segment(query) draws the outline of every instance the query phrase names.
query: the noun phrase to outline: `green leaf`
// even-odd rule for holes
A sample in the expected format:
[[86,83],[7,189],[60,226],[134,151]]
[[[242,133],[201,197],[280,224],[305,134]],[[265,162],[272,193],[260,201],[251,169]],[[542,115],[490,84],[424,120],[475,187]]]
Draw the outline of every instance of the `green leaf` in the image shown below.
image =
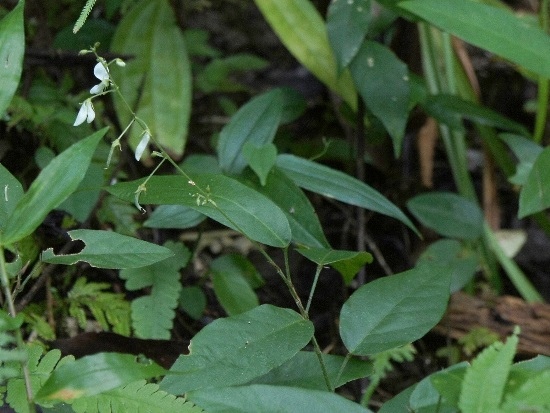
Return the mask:
[[548,173],[550,166],[550,149],[548,146],[539,154],[535,161],[524,185],[520,192],[518,217],[522,218],[535,213],[542,211],[550,206],[550,176]]
[[71,407],[77,413],[103,412],[104,406],[109,406],[108,411],[114,413],[195,413],[201,413],[203,410],[195,406],[182,397],[177,397],[160,390],[158,385],[154,383],[148,383],[144,380],[140,380],[122,387],[89,397],[83,397],[75,400]]
[[[253,380],[250,384],[264,384],[322,390],[326,390],[326,384],[317,355],[315,353],[306,351],[300,351],[293,358],[266,374]],[[360,358],[350,358],[346,364],[344,369],[341,373],[340,371],[346,357],[326,354],[323,354],[322,357],[331,382],[336,388],[341,386],[350,381],[369,376],[372,372],[372,362],[359,359]]]
[[340,334],[346,347],[353,355],[367,355],[376,353],[411,342],[425,335],[442,317],[446,309],[449,293],[450,274],[445,267],[429,267],[423,266],[398,274],[381,278],[371,282],[359,288],[344,304],[341,310],[340,323]]
[[195,227],[207,218],[201,213],[193,209],[183,205],[159,205],[153,212],[149,218],[145,221],[143,225],[150,228],[160,228],[185,229]]
[[257,146],[262,146],[272,142],[281,120],[282,112],[282,98],[280,90],[276,89],[258,96],[252,99],[239,109],[239,111],[232,117],[230,121],[222,130],[219,137],[217,150],[218,152],[219,164],[223,171],[232,174],[238,174],[246,167],[247,163],[243,151],[244,146],[248,142],[255,144]]
[[[167,0],[142,0],[125,15],[118,26],[111,44],[111,50],[116,53],[133,56],[122,69],[112,65],[112,74],[115,78],[122,94],[138,117],[148,125],[154,138],[162,145],[177,156],[182,154],[186,143],[191,107],[192,88],[191,69],[183,36],[176,24],[172,9]],[[131,121],[131,115],[120,98],[115,95],[115,106],[120,123],[124,127]],[[142,130],[135,122],[131,130],[130,144],[134,150],[140,140]]]
[[409,111],[410,87],[408,69],[405,63],[399,60],[390,49],[376,42],[370,41],[364,41],[349,67],[356,86],[368,109],[382,122],[392,139],[395,156],[399,156],[400,153]]
[[136,356],[116,353],[97,353],[66,364],[56,369],[36,395],[36,399],[69,401],[81,397],[89,396],[117,388],[138,380],[151,378],[165,373],[164,369],[151,361],[141,362],[136,361]]
[[416,264],[417,267],[425,265],[429,267],[434,265],[441,266],[447,266],[451,276],[450,292],[453,293],[463,288],[474,276],[479,264],[477,254],[473,251],[461,245],[460,241],[447,239],[442,239],[431,244],[420,256]]
[[539,145],[529,138],[508,133],[502,133],[498,135],[509,147],[517,158],[519,162],[516,168],[516,172],[514,176],[509,177],[510,182],[516,185],[524,185],[532,168],[535,161],[544,148]]
[[342,76],[338,76],[336,60],[330,47],[323,19],[309,0],[255,0],[256,5],[285,46],[298,61],[322,82],[344,99],[350,107],[355,108],[357,103],[356,94],[351,77],[347,71]]
[[450,0],[415,0],[398,3],[400,7],[420,17],[467,42],[503,57],[525,68],[546,78],[550,77],[550,57],[546,51],[550,49],[550,38],[545,32],[535,25],[530,25],[507,10],[469,0],[460,1]]
[[508,376],[518,343],[518,336],[515,334],[507,339],[506,344],[498,342],[487,348],[480,353],[472,363],[465,373],[461,392],[459,402],[460,411],[464,413],[497,411],[502,400]]
[[453,406],[458,407],[459,399],[464,375],[469,364],[466,362],[461,362],[441,371],[435,373],[429,376],[430,379],[434,387],[438,390],[444,401]]
[[200,287],[194,286],[189,287],[183,287],[180,293],[179,302],[179,307],[184,311],[191,317],[196,320],[200,319],[206,307],[207,303],[206,297],[204,293]]
[[267,176],[275,163],[277,155],[277,149],[275,145],[271,143],[266,144],[261,146],[257,146],[250,142],[247,142],[243,148],[243,154],[250,167],[256,173],[263,187],[266,183]]
[[327,14],[327,20],[326,24],[328,37],[331,46],[336,56],[339,72],[348,66],[357,53],[369,29],[371,4],[370,0],[358,0],[354,2],[342,1],[335,1],[330,4]]
[[483,216],[482,212],[478,206],[464,197],[453,193],[443,192],[436,192],[418,195],[408,201],[407,206],[411,212],[422,224],[444,236],[454,238],[473,240],[479,238],[483,232]]
[[250,262],[238,259],[236,255],[224,255],[213,260],[210,266],[214,290],[215,294],[228,315],[236,315],[250,310],[259,305],[259,300],[246,278],[246,272],[250,270],[250,265],[255,273],[256,271]]
[[[265,186],[260,185],[257,180],[248,179],[244,182],[269,198],[279,206],[287,218],[291,229],[292,237],[292,241],[296,244],[311,247],[331,247],[327,241],[317,215],[308,198],[298,186],[284,173],[277,166],[271,170]],[[279,196],[284,193],[286,196]]]
[[222,412],[227,413],[293,413],[316,412],[347,413],[369,413],[369,410],[343,397],[330,392],[292,387],[259,385],[232,387],[218,389],[214,392],[206,390],[193,392],[188,395],[190,400],[210,413]]
[[125,287],[129,290],[137,290],[151,286],[151,294],[134,299],[131,304],[132,325],[137,337],[148,339],[170,339],[170,332],[173,326],[173,320],[175,316],[175,309],[178,305],[178,300],[182,286],[180,280],[180,269],[186,266],[191,256],[190,251],[182,244],[169,241],[164,246],[173,252],[173,256],[148,266],[134,269],[125,269],[120,272],[120,277],[126,280]]
[[24,192],[21,184],[4,166],[0,164],[0,182],[2,183],[0,189],[0,232],[4,229],[7,220],[24,194]]
[[362,267],[368,263],[372,263],[373,259],[372,255],[367,252],[348,251],[327,249],[325,248],[298,248],[297,250],[299,253],[320,266],[324,266],[329,264],[338,271],[340,272],[346,284],[349,284]]
[[18,241],[30,234],[40,225],[48,213],[64,201],[78,186],[85,174],[97,145],[108,129],[104,128],[68,148],[49,163],[47,167],[43,169],[25,194],[19,201],[9,217],[0,241],[4,245]]
[[550,395],[547,390],[550,383],[550,370],[546,370],[529,379],[515,392],[507,395],[505,402],[502,407],[502,411],[511,413],[523,411],[543,412],[550,410]]
[[[171,374],[167,375],[161,383],[161,389],[174,394],[179,394],[202,388],[215,388],[241,384],[266,373],[290,359],[307,344],[313,335],[313,324],[293,311],[268,305],[263,305],[244,313],[224,319],[219,319],[209,324],[192,339],[189,347],[190,355],[180,356],[170,370]],[[218,393],[219,389],[215,391],[209,393]]]
[[78,253],[63,255],[55,255],[52,247],[42,253],[41,260],[48,263],[70,265],[83,261],[89,263],[92,267],[117,269],[128,268],[137,268],[152,264],[167,258],[173,255],[172,251],[164,247],[141,240],[109,231],[97,230],[86,230],[85,229],[69,231],[68,234],[72,240],[80,240],[85,243],[84,248]]
[[470,101],[462,99],[459,96],[439,94],[430,96],[421,104],[429,115],[433,117],[440,122],[446,124],[452,128],[459,129],[463,129],[460,119],[465,119],[483,125],[490,126],[515,132],[525,136],[530,136],[529,131],[522,125],[488,108]]
[[[277,247],[285,247],[290,243],[291,235],[289,224],[284,214],[279,207],[266,197],[233,179],[222,175],[201,174],[192,176],[192,183],[182,176],[153,176],[148,180],[147,189],[140,197],[140,202],[147,204],[176,204],[185,205],[225,225],[242,233],[251,239],[265,244]],[[128,201],[134,200],[136,189],[145,181],[141,180],[117,184],[107,188],[109,192]],[[203,193],[198,192],[198,188],[202,189]]]
[[402,211],[376,190],[362,182],[344,173],[314,162],[295,156],[286,154],[277,156],[277,166],[281,169],[300,187],[340,201],[374,211],[397,219],[406,225],[417,234],[419,234],[410,220]]
[[21,0],[16,5],[0,22],[0,61],[2,65],[2,81],[0,85],[0,116],[2,118],[11,101],[17,89],[21,75],[25,48],[24,17],[24,11],[25,1]]

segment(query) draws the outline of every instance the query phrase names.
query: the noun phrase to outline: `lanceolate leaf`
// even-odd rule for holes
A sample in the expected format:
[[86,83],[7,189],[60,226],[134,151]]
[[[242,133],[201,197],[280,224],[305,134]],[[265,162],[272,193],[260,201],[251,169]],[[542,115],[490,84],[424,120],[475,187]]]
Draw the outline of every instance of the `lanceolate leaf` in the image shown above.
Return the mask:
[[[171,6],[167,0],[142,0],[123,18],[115,33],[111,46],[113,52],[133,56],[122,69],[113,66],[113,75],[118,83],[122,94],[139,117],[147,123],[154,138],[174,154],[181,155],[185,146],[191,107],[192,88],[190,63],[187,55],[185,42],[182,33],[176,25]],[[115,105],[120,122],[124,128],[130,121],[131,115],[120,99],[115,97]],[[136,122],[132,127],[130,143],[134,149],[140,141],[141,129]]]
[[358,289],[344,304],[341,311],[340,326],[340,332],[343,342],[351,353],[357,355],[370,355],[396,347],[413,341],[423,336],[440,320],[446,309],[449,296],[450,273],[445,266],[432,265],[418,267],[402,273],[378,279],[367,284]]
[[[179,394],[193,390],[205,388],[209,389],[241,384],[266,373],[290,359],[307,344],[313,335],[313,324],[293,311],[268,305],[262,305],[242,314],[224,319],[219,319],[208,325],[193,338],[189,347],[191,353],[187,356],[180,356],[170,370],[173,374],[167,375],[161,383],[161,389],[174,394]],[[221,389],[216,389],[212,394],[217,394]]]
[[524,185],[520,193],[518,217],[521,218],[542,211],[550,206],[550,176],[548,173],[550,166],[550,148],[546,147],[538,156],[535,161]]
[[398,219],[418,234],[417,230],[407,216],[396,206],[376,190],[362,182],[344,173],[314,162],[292,155],[278,155],[277,166],[282,170],[300,187],[343,202],[377,212]]
[[100,353],[84,357],[76,361],[64,365],[56,369],[36,395],[37,399],[61,400],[68,401],[81,397],[93,395],[119,387],[141,379],[146,379],[163,374],[165,370],[151,361],[147,361],[143,363],[136,361],[136,356],[116,353]]
[[2,65],[1,75],[2,79],[0,86],[0,117],[3,116],[13,97],[17,89],[22,71],[22,67],[25,48],[24,21],[23,13],[25,4],[24,0],[20,0],[12,11],[5,16],[0,22],[0,61]]
[[440,192],[438,193],[428,193],[417,196],[408,201],[407,207],[420,222],[426,226],[445,236],[462,239],[477,239],[482,235],[483,229],[483,215],[479,207],[474,203],[463,197],[453,193]]
[[[147,182],[146,191],[140,196],[140,202],[146,204],[179,204],[188,206],[221,223],[242,233],[251,239],[265,244],[277,247],[284,247],[290,243],[291,235],[289,224],[284,214],[277,205],[261,194],[231,178],[221,175],[201,174],[203,175],[193,175],[191,183],[185,178],[181,176],[154,176]],[[120,198],[133,202],[138,187],[145,180],[139,180],[132,182],[117,184],[106,189]],[[198,188],[205,192],[200,193]]]
[[282,99],[281,92],[277,89],[256,97],[251,100],[246,104],[233,116],[231,120],[223,129],[220,134],[218,142],[218,156],[221,169],[225,172],[232,174],[238,174],[245,168],[247,162],[243,154],[243,149],[246,143],[250,142],[256,146],[261,146],[271,143],[281,120],[282,112]]
[[521,136],[508,133],[502,133],[497,136],[508,145],[510,149],[518,159],[518,163],[516,167],[516,172],[513,176],[509,177],[509,181],[516,185],[524,185],[532,168],[535,161],[544,148],[531,139]]
[[2,165],[0,163],[0,182],[2,183],[0,189],[0,231],[3,230],[8,218],[15,208],[24,193],[21,183]]
[[109,231],[95,230],[73,230],[68,233],[73,240],[80,240],[85,243],[85,247],[78,253],[63,255],[55,255],[52,248],[48,249],[42,253],[41,260],[49,263],[70,265],[80,261],[84,261],[95,267],[116,269],[129,268],[139,268],[165,259],[173,255],[172,251],[164,247],[141,240]]
[[351,2],[344,0],[336,0],[330,4],[327,15],[327,30],[328,36],[332,49],[335,53],[338,65],[340,71],[346,67],[356,55],[369,29],[371,3],[370,0],[358,0]]
[[[329,248],[330,246],[325,236],[317,215],[308,198],[298,186],[284,173],[279,168],[274,167],[269,175],[265,186],[260,185],[256,180],[248,179],[246,183],[275,202],[281,209],[287,217],[291,230],[293,243],[303,246],[312,247],[324,247]],[[280,195],[285,193],[285,197]]]
[[494,53],[522,66],[531,71],[547,78],[550,77],[550,57],[547,52],[550,48],[550,38],[545,32],[535,25],[530,25],[510,12],[493,6],[470,0],[459,1],[451,0],[415,0],[398,3],[400,7],[411,12],[446,31],[463,39],[467,42]]
[[337,76],[337,64],[329,44],[323,19],[309,0],[255,0],[256,4],[266,19],[283,43],[299,62],[331,89],[337,93],[352,107],[356,107],[356,95],[350,75],[346,72],[341,76]]
[[281,386],[257,385],[229,387],[214,391],[205,390],[189,393],[189,399],[210,413],[225,412],[254,413],[294,413],[317,412],[346,413],[367,413],[371,411],[343,397],[330,392]]
[[0,242],[5,245],[15,242],[32,233],[42,222],[48,213],[64,201],[78,186],[85,174],[96,147],[108,128],[104,128],[85,139],[73,145],[59,155],[47,165],[33,182],[29,189],[19,201],[8,220],[4,232],[1,236]]
[[400,155],[402,142],[408,117],[410,89],[408,70],[406,64],[399,60],[390,49],[376,42],[370,41],[365,41],[349,66],[354,82],[368,109],[381,121],[391,137],[393,142],[394,150],[396,156]]

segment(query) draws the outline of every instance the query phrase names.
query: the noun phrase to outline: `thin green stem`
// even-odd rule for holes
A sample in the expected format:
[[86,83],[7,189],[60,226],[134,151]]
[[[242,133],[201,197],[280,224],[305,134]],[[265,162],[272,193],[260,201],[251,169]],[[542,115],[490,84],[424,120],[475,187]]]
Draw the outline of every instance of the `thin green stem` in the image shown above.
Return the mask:
[[309,311],[313,297],[318,281],[321,272],[323,267],[322,265],[318,265],[316,269],[312,286],[309,295],[306,307],[306,313],[309,313]]
[[344,359],[336,377],[335,381],[335,385],[337,385],[348,363],[352,356],[351,353],[347,353]]
[[[0,279],[4,296],[8,306],[8,310],[11,317],[15,318],[17,315],[13,298],[10,288],[10,284],[8,276],[7,268],[4,253],[5,255],[4,247],[0,244]],[[25,386],[28,404],[30,412],[35,412],[31,382],[27,362],[27,360],[21,361],[21,365]],[[25,344],[23,338],[21,330],[18,328],[14,331],[17,347],[21,352],[26,352]]]

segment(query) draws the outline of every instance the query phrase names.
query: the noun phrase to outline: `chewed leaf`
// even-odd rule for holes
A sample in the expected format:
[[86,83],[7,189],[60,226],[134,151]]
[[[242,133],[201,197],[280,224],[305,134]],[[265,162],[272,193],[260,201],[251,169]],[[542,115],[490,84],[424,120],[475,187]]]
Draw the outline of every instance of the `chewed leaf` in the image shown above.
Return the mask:
[[75,230],[68,233],[72,240],[82,240],[86,245],[79,253],[64,255],[55,255],[52,248],[43,252],[41,257],[42,261],[55,264],[61,264],[70,265],[80,261],[84,261],[95,267],[112,269],[137,268],[152,264],[165,259],[173,255],[173,253],[170,249],[138,239],[108,231],[90,230]]

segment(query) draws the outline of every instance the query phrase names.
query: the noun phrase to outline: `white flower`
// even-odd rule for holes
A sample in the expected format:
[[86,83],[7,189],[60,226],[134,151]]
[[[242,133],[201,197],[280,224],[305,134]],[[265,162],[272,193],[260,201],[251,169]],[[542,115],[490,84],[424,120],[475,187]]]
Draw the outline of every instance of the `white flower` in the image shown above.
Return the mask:
[[101,82],[90,89],[90,93],[97,94],[103,92],[109,85],[110,80],[109,76],[109,72],[102,62],[100,62],[95,65],[94,69],[94,73],[95,77],[99,79]]
[[95,112],[90,98],[85,100],[82,104],[75,121],[73,126],[78,126],[84,122],[90,123],[94,120],[95,116]]
[[138,162],[139,161],[149,142],[150,138],[150,134],[146,131],[142,136],[142,138],[135,150],[135,158]]

